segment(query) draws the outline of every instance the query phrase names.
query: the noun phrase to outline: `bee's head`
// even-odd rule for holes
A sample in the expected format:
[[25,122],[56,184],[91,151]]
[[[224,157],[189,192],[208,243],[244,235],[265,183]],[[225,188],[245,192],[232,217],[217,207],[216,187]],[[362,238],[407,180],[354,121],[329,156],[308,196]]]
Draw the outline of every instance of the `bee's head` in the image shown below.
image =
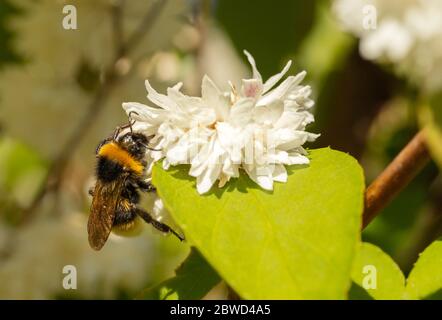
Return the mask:
[[134,157],[138,160],[143,159],[148,147],[149,139],[144,135],[140,133],[135,133],[129,132],[117,138],[117,142]]

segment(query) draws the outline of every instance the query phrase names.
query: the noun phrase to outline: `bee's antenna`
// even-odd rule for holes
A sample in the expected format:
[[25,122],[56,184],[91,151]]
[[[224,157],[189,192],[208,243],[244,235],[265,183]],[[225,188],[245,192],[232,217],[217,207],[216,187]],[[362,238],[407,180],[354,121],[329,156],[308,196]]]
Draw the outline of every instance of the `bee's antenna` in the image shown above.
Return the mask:
[[163,149],[156,149],[152,148],[145,144],[143,144],[146,148],[147,149],[153,151],[160,151]]
[[136,120],[132,120],[131,115],[134,114],[139,115],[136,111],[133,111],[129,112],[128,116],[129,120],[129,124],[128,125],[130,129],[131,133],[133,133],[133,128],[131,127],[135,124]]
[[114,135],[113,139],[116,140],[121,131],[122,130],[128,128],[129,128],[131,133],[133,133],[133,128],[131,127],[135,124],[136,120],[132,120],[131,117],[132,114],[140,115],[137,112],[133,111],[132,111],[128,114],[129,122],[129,123],[125,125],[117,127],[114,133]]
[[119,127],[117,127],[114,133],[113,140],[115,141],[117,139],[120,132],[122,128],[120,125]]

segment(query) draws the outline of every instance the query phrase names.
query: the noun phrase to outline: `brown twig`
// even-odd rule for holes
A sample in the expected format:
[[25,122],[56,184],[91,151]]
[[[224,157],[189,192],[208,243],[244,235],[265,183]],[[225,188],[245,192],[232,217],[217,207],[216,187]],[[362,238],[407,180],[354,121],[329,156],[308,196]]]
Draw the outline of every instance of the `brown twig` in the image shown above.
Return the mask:
[[120,53],[124,53],[124,45],[125,41],[124,36],[123,20],[125,0],[119,0],[111,4],[111,11],[112,19],[113,23],[112,23],[114,43],[115,47],[115,52]]
[[[137,29],[130,35],[123,49],[126,50],[126,54],[129,50],[133,50],[139,43],[139,40],[145,36],[146,30],[149,30],[153,27],[154,23],[159,17],[162,10],[165,6],[168,0],[158,0],[152,4],[152,8],[148,12],[141,22]],[[119,54],[124,56],[124,52]]]
[[227,284],[226,283],[227,287],[227,300],[241,300],[241,298],[237,292],[230,286]]
[[[73,151],[79,146],[86,134],[105,105],[105,101],[122,76],[116,72],[116,66],[119,61],[136,48],[140,41],[151,28],[168,0],[162,0],[154,3],[136,29],[129,38],[129,40],[118,49],[113,62],[104,73],[105,75],[101,85],[97,91],[91,102],[86,109],[86,113],[80,121],[75,129],[53,160],[49,168],[44,182],[41,188],[32,202],[23,212],[20,224],[23,224],[29,221],[35,211],[41,203],[47,193],[57,189],[60,183],[62,175],[69,161],[69,158]],[[113,16],[118,18],[118,15]]]
[[368,225],[389,202],[417,175],[430,160],[430,155],[425,142],[425,133],[422,129],[413,138],[387,167],[371,184],[367,189],[365,195],[365,208],[363,216],[363,229]]

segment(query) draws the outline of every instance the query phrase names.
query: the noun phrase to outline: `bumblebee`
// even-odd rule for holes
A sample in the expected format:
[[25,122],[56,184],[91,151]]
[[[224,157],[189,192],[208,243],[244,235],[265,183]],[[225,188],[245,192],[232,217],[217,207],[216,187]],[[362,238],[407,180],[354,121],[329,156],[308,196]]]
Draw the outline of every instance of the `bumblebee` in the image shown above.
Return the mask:
[[[112,229],[126,231],[134,228],[139,217],[161,232],[174,234],[180,241],[185,240],[180,235],[167,225],[154,219],[148,212],[139,207],[140,196],[139,191],[152,192],[156,189],[149,183],[143,180],[143,175],[147,164],[145,160],[145,153],[149,148],[149,138],[142,134],[132,132],[132,123],[125,126],[117,128],[112,137],[107,138],[100,143],[96,150],[97,163],[96,170],[96,184],[89,192],[93,198],[87,227],[89,244],[94,250],[100,250],[107,240]],[[130,127],[130,132],[120,135],[121,130]]]

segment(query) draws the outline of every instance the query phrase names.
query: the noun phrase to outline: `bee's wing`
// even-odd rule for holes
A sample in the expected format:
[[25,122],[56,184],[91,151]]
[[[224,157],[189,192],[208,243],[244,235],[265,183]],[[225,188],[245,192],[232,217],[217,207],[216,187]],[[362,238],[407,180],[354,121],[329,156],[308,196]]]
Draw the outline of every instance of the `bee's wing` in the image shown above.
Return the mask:
[[91,247],[96,250],[100,250],[104,245],[108,238],[112,228],[116,210],[125,181],[127,177],[123,177],[112,183],[104,184],[99,181],[95,184],[91,209],[91,213],[89,217],[87,229],[88,229],[88,239]]

